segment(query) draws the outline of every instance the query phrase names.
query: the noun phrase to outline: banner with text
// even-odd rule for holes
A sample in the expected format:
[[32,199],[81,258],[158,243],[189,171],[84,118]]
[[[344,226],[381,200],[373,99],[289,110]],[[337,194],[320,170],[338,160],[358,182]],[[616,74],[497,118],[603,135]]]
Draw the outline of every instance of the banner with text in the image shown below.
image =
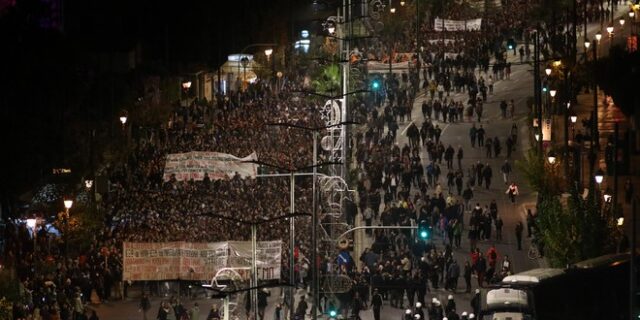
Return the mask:
[[[252,262],[251,247],[251,241],[230,241],[228,242],[202,243],[178,242],[150,243],[137,243],[127,242],[123,243],[123,281],[145,281],[182,279],[183,280],[197,280],[210,281],[221,268],[243,268],[240,273],[243,278],[249,278],[249,271]],[[279,279],[281,270],[282,240],[257,242],[256,261],[258,269],[258,277],[263,280]]]
[[448,19],[434,18],[434,31],[476,31],[480,30],[482,22],[481,18],[466,20],[452,20]]
[[255,178],[257,174],[257,164],[253,163],[247,163],[246,161],[258,160],[255,152],[243,158],[239,158],[230,154],[215,152],[206,152],[194,151],[185,153],[168,154],[165,164],[163,179],[168,182],[174,174],[177,181],[192,180],[203,180],[206,173],[211,180],[231,179],[237,172],[242,178],[250,177]]

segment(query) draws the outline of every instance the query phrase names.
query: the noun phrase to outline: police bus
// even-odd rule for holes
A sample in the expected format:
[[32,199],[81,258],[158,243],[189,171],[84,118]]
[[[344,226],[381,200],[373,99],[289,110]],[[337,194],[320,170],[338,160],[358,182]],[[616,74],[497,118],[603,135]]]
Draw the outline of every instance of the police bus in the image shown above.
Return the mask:
[[535,269],[509,276],[503,279],[501,283],[487,290],[484,299],[480,319],[484,320],[523,319],[529,320],[604,319],[610,320],[629,319],[629,254],[611,254],[577,263],[566,269],[548,268]]

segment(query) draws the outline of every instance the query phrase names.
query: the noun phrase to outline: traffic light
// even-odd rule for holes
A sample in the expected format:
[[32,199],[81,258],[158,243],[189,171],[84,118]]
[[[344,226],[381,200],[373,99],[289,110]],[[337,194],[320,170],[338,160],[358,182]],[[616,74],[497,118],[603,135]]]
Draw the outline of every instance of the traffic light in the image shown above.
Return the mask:
[[429,240],[431,237],[431,227],[427,221],[425,220],[421,220],[418,224],[418,237],[423,240]]
[[507,40],[507,46],[509,50],[513,50],[516,46],[515,40],[512,38],[511,38]]
[[336,308],[333,303],[329,303],[327,310],[327,314],[330,320],[331,319],[336,319],[338,312]]
[[378,78],[372,80],[370,85],[372,90],[374,91],[378,91],[380,89],[381,85],[380,79],[376,79]]

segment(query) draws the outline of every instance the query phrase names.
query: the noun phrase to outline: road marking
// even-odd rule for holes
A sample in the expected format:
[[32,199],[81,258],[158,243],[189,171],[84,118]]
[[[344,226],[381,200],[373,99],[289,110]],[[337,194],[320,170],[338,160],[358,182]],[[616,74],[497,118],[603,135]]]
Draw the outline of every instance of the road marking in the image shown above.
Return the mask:
[[414,121],[413,120],[402,130],[401,135],[403,135],[404,137],[405,133],[412,124],[414,124]]

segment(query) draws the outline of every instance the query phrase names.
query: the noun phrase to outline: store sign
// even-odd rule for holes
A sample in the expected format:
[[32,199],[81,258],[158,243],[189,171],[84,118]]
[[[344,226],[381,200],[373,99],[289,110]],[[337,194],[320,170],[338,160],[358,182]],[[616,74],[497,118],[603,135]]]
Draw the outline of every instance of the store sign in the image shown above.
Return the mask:
[[548,119],[544,119],[542,129],[542,137],[543,141],[551,141],[552,120],[553,119],[546,118]]

